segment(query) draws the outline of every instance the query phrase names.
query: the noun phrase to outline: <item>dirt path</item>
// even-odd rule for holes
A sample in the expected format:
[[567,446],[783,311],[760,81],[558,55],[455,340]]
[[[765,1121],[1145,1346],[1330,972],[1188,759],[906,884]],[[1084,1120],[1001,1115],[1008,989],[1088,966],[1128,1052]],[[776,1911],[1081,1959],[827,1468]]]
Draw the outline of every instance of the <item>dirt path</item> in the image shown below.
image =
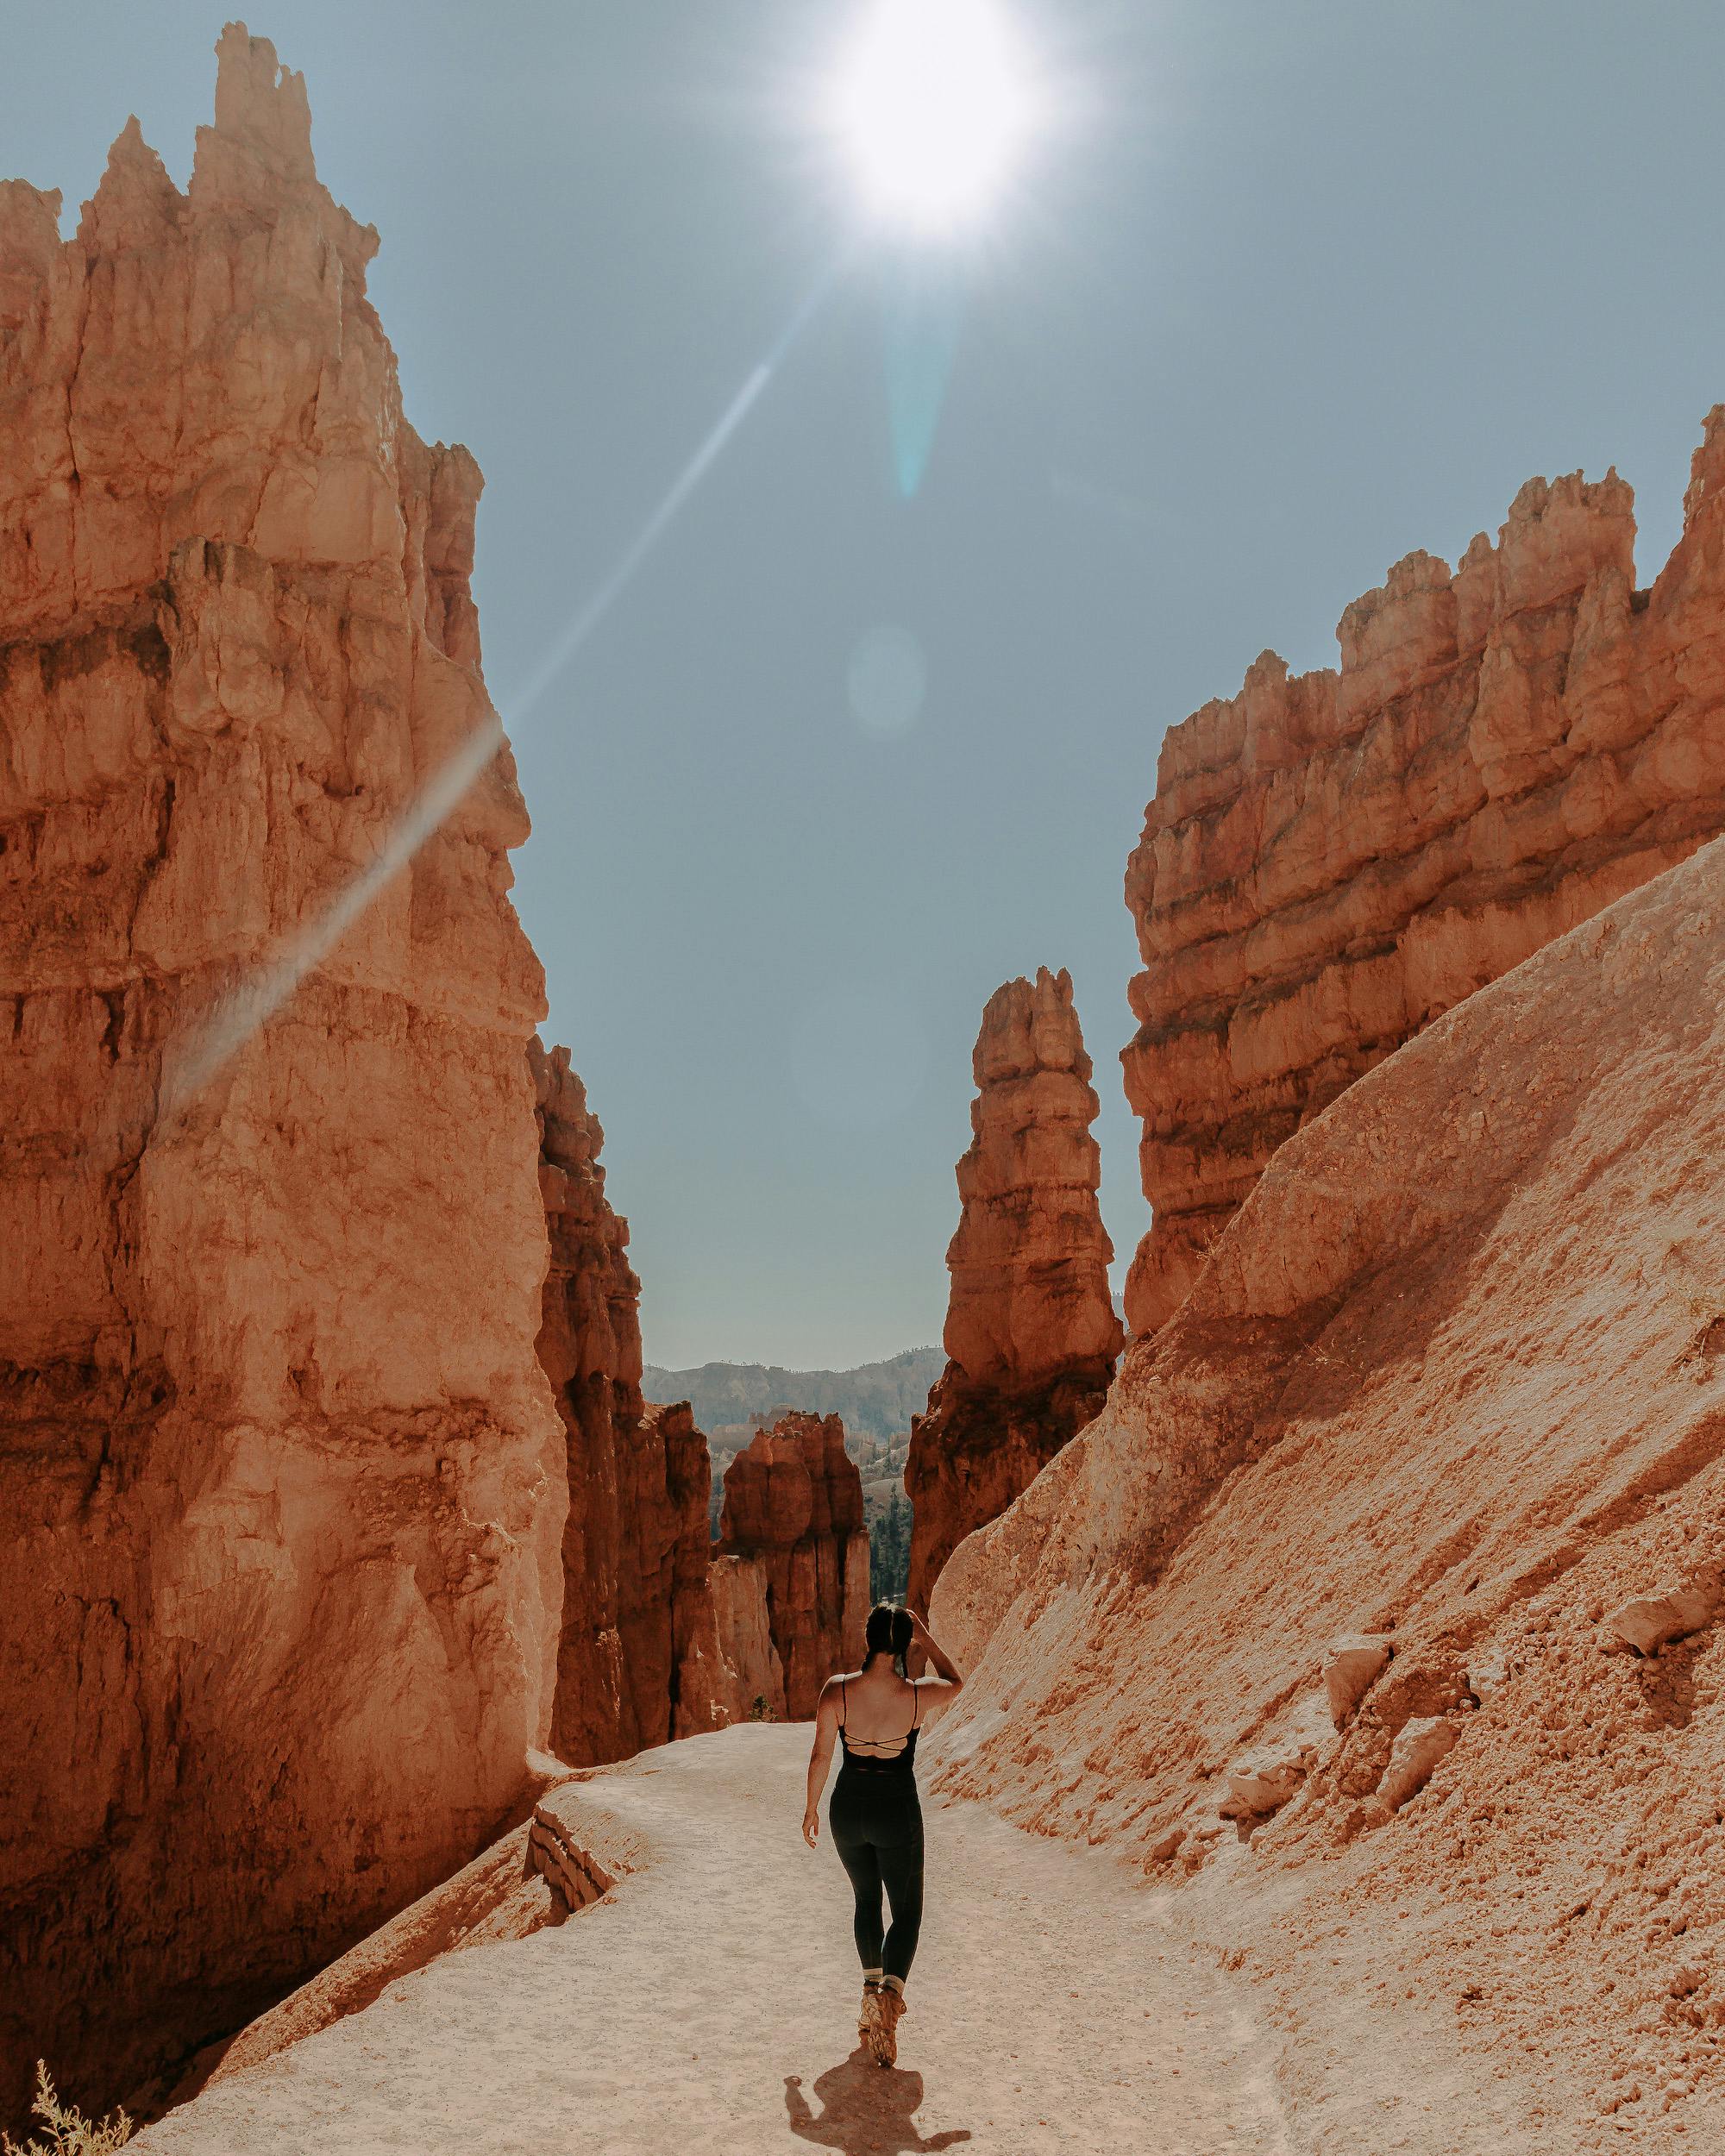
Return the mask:
[[512,2156],[752,2156],[822,2148],[848,2156],[899,2156],[964,2144],[976,2156],[1129,2150],[1147,2156],[1293,2156],[1260,2040],[1214,1966],[1202,1967],[1159,1924],[1157,1901],[1108,1858],[1024,1835],[973,1805],[928,1805],[930,1898],[896,2071],[878,2070],[854,2048],[858,1978],[849,1931],[849,1890],[826,1839],[812,1856],[798,1833],[808,1733],[802,1727],[745,1727],[650,1752],[570,1791],[601,1829],[639,1839],[647,1860],[599,1903],[526,1940],[458,1952],[393,1984],[374,2005],[204,2095],[138,2139],[147,2156],[243,2156],[248,2152],[511,2152]]

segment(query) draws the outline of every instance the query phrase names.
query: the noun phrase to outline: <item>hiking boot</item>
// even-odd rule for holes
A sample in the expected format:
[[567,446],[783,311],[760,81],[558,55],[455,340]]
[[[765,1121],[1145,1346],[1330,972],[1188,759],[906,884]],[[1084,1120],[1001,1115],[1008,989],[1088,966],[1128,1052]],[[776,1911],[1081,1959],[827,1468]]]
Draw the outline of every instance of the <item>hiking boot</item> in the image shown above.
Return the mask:
[[891,1986],[883,1986],[879,1993],[876,2006],[876,2028],[869,2046],[876,2064],[884,2067],[895,2065],[897,2056],[896,2026],[906,2010],[903,1996]]
[[881,1987],[874,1981],[865,1981],[857,2026],[858,2040],[872,2051],[879,2022],[879,2006]]

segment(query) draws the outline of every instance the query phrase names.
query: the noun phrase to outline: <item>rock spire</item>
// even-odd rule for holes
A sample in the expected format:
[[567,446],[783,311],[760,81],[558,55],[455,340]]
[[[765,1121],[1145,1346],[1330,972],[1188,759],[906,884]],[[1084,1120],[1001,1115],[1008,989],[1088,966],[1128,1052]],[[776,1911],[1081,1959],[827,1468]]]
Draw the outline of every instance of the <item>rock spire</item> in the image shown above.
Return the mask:
[[999,988],[986,1005],[973,1059],[972,1144],[956,1169],[963,1210],[947,1257],[952,1283],[944,1341],[950,1361],[913,1426],[905,1483],[914,1510],[909,1595],[920,1607],[957,1543],[1003,1510],[1101,1404],[1125,1336],[1112,1304],[1107,1269],[1113,1253],[1096,1204],[1101,1157],[1090,1129],[1099,1108],[1067,972],[1042,970]]

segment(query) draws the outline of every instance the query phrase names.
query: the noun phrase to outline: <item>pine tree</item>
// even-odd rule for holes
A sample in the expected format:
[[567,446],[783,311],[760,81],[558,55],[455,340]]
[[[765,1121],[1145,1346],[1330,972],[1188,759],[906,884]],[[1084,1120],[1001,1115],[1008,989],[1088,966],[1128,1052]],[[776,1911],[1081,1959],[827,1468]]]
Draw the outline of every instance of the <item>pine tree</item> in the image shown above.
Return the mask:
[[901,1601],[907,1587],[912,1514],[904,1498],[895,1492],[884,1512],[877,1515],[870,1529],[870,1592],[875,1601]]

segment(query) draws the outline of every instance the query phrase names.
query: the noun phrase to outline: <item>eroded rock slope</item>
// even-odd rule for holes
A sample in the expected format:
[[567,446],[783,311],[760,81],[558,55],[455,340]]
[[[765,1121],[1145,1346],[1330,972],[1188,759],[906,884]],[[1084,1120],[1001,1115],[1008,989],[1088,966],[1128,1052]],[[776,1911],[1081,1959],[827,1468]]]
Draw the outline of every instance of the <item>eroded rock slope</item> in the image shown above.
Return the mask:
[[961,1705],[932,1744],[943,1784],[1048,1832],[1106,1842],[1161,1877],[1216,1893],[1216,1933],[1281,1997],[1295,2072],[1326,2101],[1324,2061],[1300,2062],[1297,2032],[1321,2001],[1353,2000],[1364,2048],[1379,2008],[1429,2017],[1433,2059],[1457,2041],[1482,2088],[1507,2050],[1527,2062],[1566,2148],[1591,2149],[1649,2115],[1700,2130],[1725,2114],[1725,1887],[1717,1811],[1725,1769],[1725,1636],[1720,1626],[1725,1487],[1725,840],[1613,904],[1426,1028],[1280,1147],[1172,1320],[1128,1351],[1106,1410],[1007,1514],[953,1555],[936,1590],[935,1626],[975,1668]]

